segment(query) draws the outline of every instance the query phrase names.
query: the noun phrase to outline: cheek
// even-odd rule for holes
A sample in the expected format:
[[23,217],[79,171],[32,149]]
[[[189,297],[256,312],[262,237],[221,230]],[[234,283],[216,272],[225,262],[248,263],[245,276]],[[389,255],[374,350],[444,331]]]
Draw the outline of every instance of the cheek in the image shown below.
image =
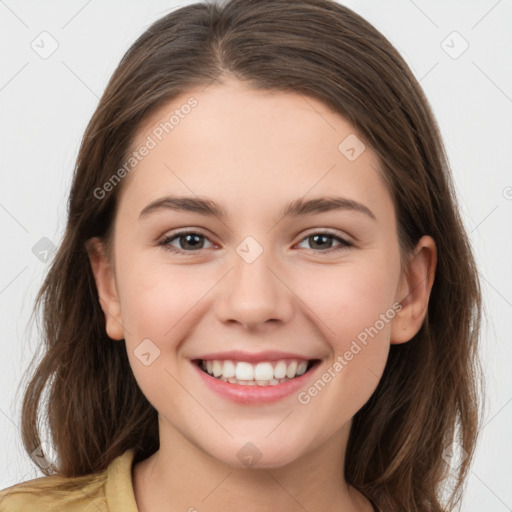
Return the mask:
[[174,270],[153,266],[149,266],[140,270],[133,270],[126,276],[125,285],[121,292],[123,323],[129,332],[137,336],[153,339],[157,342],[165,340],[167,344],[174,338],[179,338],[180,333],[187,322],[187,315],[204,294],[204,281],[198,277],[197,269],[194,273],[191,266],[187,269],[178,267]]
[[[387,268],[381,259],[381,265],[351,266],[334,273],[315,277],[313,291],[302,291],[309,307],[315,314],[315,324],[321,330],[321,334],[328,343],[331,353],[331,360],[317,380],[298,397],[301,404],[315,403],[317,407],[330,411],[335,411],[339,422],[347,421],[353,415],[365,404],[377,387],[387,362],[390,346],[390,335],[391,323],[397,312],[393,307],[398,271],[393,265]],[[336,429],[337,422],[332,428]]]
[[173,357],[168,356],[179,351],[181,342],[189,335],[197,321],[198,303],[205,293],[205,282],[192,267],[167,267],[134,264],[124,266],[125,274],[119,269],[120,282],[124,286],[120,289],[122,317],[127,352],[134,375],[141,389],[150,402],[158,409],[171,400],[178,404],[182,395],[180,387],[172,377],[177,375],[180,369]]
[[390,322],[380,323],[381,315],[387,315],[387,319],[394,316],[393,304],[399,273],[399,264],[394,260],[368,258],[352,265],[331,266],[323,269],[312,269],[308,272],[302,272],[300,277],[296,282],[295,289],[308,307],[315,324],[320,326],[326,339],[330,340],[332,348],[337,352],[346,350],[354,338],[378,322],[379,338],[389,336]]

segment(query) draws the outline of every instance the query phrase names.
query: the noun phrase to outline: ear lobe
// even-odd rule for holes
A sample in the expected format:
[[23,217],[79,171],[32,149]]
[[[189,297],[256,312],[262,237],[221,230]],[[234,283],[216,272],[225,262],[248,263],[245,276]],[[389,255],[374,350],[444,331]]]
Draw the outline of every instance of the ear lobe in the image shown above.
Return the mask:
[[435,242],[431,236],[423,236],[419,241],[414,251],[406,272],[402,276],[396,300],[402,305],[402,309],[398,312],[393,320],[391,331],[391,344],[397,344],[404,343],[412,339],[420,329],[427,313],[430,295],[433,284],[437,262],[437,251]]
[[99,301],[102,309],[105,315],[107,335],[111,338],[117,340],[122,340],[124,336],[121,313],[121,309],[115,281],[115,273],[111,263],[106,254],[105,249],[101,241],[97,238],[91,238],[86,244],[90,262],[97,288]]

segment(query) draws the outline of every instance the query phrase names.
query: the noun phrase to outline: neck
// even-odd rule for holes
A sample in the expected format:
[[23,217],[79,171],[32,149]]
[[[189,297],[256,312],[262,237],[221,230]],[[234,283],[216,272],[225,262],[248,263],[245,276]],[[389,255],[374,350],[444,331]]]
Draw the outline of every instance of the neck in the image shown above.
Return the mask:
[[241,510],[248,512],[260,512],[277,509],[316,512],[372,512],[373,508],[368,500],[345,482],[343,472],[345,452],[351,421],[322,444],[289,463],[279,467],[234,467],[226,464],[192,444],[164,420],[160,419],[160,449],[149,458],[135,465],[133,469],[133,486],[139,512],[182,511],[194,512],[204,510],[211,512],[233,512]]

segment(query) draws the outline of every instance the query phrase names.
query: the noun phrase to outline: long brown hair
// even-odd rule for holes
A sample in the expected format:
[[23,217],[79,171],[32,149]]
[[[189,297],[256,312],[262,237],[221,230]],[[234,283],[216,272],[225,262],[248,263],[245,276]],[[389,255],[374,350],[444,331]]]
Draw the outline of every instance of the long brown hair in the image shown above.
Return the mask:
[[[129,157],[139,127],[157,108],[194,87],[209,84],[228,74],[258,89],[298,92],[321,100],[346,118],[378,156],[396,209],[402,255],[407,255],[422,235],[431,235],[437,244],[438,262],[426,318],[419,332],[410,342],[391,346],[387,365],[375,393],[355,416],[347,447],[345,479],[384,511],[450,511],[459,503],[472,460],[480,426],[483,376],[477,351],[481,314],[480,286],[472,252],[459,212],[444,146],[431,108],[411,70],[388,40],[359,15],[332,0],[231,0],[221,3],[198,3],[175,10],[154,23],[128,50],[111,78],[84,135],[77,160],[68,207],[68,220],[64,237],[39,294],[34,311],[43,311],[42,355],[26,387],[22,409],[23,444],[30,455],[41,443],[39,416],[46,420],[60,475],[81,476],[103,471],[116,456],[133,447],[136,462],[151,456],[159,447],[157,413],[139,389],[131,370],[124,343],[111,340],[105,332],[105,323],[85,245],[92,236],[108,240],[123,180],[100,199],[94,191],[102,188]],[[462,464],[450,471],[451,444],[458,448]],[[448,477],[453,478],[447,505],[441,495]],[[37,410],[46,391],[45,410]]]

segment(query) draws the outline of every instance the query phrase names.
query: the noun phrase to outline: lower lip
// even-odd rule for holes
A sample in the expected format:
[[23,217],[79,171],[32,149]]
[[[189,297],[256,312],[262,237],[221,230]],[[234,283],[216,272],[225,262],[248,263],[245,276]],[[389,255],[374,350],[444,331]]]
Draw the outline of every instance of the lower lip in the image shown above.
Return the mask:
[[318,368],[320,361],[316,361],[309,371],[300,376],[279,384],[263,386],[253,385],[244,385],[232,384],[211,376],[203,371],[198,364],[191,362],[194,367],[205,384],[212,390],[222,396],[236,402],[245,404],[260,403],[267,403],[276,401],[297,392],[312,376]]

